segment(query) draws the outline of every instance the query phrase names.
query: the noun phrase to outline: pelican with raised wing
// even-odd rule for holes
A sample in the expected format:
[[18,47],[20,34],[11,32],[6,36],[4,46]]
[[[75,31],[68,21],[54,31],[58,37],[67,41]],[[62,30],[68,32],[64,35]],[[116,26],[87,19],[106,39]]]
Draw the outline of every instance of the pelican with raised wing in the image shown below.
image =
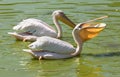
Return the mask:
[[21,40],[35,41],[37,37],[46,36],[48,36],[56,38],[60,38],[62,35],[62,30],[60,25],[58,21],[59,20],[68,25],[72,27],[76,26],[75,25],[71,20],[70,21],[66,15],[65,17],[65,13],[64,15],[63,11],[59,10],[55,10],[57,11],[54,11],[52,15],[53,17],[53,21],[57,29],[57,33],[56,30],[52,27],[50,26],[46,23],[42,21],[37,19],[31,18],[24,20],[18,24],[19,25],[13,27],[13,30],[15,30],[18,32],[9,32],[7,33],[15,37],[16,39]]
[[98,23],[94,24],[90,23],[81,23],[79,24],[74,28],[72,32],[73,38],[74,40],[77,45],[77,47],[76,48],[71,45],[70,43],[54,38],[48,36],[44,36],[37,38],[37,40],[36,41],[32,43],[28,46],[31,49],[23,49],[23,51],[30,53],[33,57],[39,59],[39,60],[42,59],[60,59],[69,58],[79,55],[81,52],[83,44],[85,41],[94,37],[105,28],[106,24],[104,23]]

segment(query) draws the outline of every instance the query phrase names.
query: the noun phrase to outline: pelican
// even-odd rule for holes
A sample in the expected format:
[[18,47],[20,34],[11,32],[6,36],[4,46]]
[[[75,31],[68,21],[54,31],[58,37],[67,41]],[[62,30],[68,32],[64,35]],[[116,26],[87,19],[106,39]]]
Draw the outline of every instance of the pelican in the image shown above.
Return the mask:
[[48,36],[56,38],[60,38],[62,35],[62,30],[60,25],[58,21],[59,20],[68,25],[72,27],[73,27],[76,25],[69,19],[68,18],[63,12],[64,11],[59,10],[55,10],[57,11],[54,11],[52,15],[53,17],[53,21],[57,29],[57,33],[56,30],[52,27],[50,26],[46,23],[42,21],[37,19],[31,18],[24,20],[17,25],[13,27],[13,31],[14,30],[18,32],[9,32],[7,33],[15,37],[16,39],[26,41],[35,41],[37,37],[46,36]]
[[[86,40],[87,38],[87,40],[93,38],[95,36],[105,28],[106,24],[104,23],[98,23],[94,24],[88,23],[81,23],[77,25],[75,25],[77,26],[73,29],[72,34],[74,40],[77,46],[76,48],[72,45],[69,43],[65,41],[63,41],[59,39],[53,38],[48,36],[44,36],[37,38],[37,40],[29,45],[27,46],[31,49],[23,49],[23,51],[30,53],[33,57],[39,59],[39,60],[42,59],[62,59],[69,58],[79,55],[81,52],[83,44]],[[81,35],[82,34],[84,35]]]

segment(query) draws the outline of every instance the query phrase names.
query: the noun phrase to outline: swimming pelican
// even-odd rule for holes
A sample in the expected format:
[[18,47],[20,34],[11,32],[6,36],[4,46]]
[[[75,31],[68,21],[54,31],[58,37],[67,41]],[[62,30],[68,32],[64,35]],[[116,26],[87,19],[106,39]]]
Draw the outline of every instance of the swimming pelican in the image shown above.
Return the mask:
[[9,32],[7,33],[15,37],[16,39],[21,40],[35,41],[37,37],[46,36],[50,36],[56,38],[60,38],[62,35],[62,30],[60,25],[58,21],[59,20],[68,25],[72,27],[76,26],[75,25],[70,19],[69,20],[67,16],[64,16],[66,15],[62,12],[64,11],[59,10],[55,10],[57,11],[54,11],[52,15],[53,17],[53,21],[57,29],[57,33],[54,28],[50,26],[46,23],[42,21],[37,19],[31,18],[24,20],[17,25],[13,27],[13,30],[15,30],[18,32]]
[[[72,32],[73,38],[75,42],[77,45],[77,47],[76,48],[71,45],[70,43],[54,38],[48,36],[44,36],[37,38],[37,40],[36,41],[32,43],[28,46],[31,49],[23,49],[23,51],[30,53],[33,57],[39,59],[39,60],[42,59],[61,59],[73,57],[79,55],[81,52],[83,44],[86,40],[86,39],[90,39],[93,38],[94,34],[96,36],[98,33],[104,29],[106,25],[105,23],[89,24],[83,23],[78,24],[75,28],[74,28]],[[81,34],[85,35],[84,37],[82,36],[81,35]]]

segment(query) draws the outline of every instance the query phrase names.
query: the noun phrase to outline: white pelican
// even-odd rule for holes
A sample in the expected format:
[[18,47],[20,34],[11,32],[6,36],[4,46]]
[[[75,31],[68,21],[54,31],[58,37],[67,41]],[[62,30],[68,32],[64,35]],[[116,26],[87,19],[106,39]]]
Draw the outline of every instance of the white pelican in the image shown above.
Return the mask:
[[72,27],[76,26],[75,25],[72,21],[67,18],[63,12],[64,11],[59,10],[55,10],[57,11],[54,11],[52,15],[53,17],[53,21],[56,26],[57,30],[57,33],[54,28],[50,26],[46,23],[42,21],[37,19],[31,18],[24,20],[17,25],[13,27],[13,30],[15,30],[18,32],[9,32],[7,33],[15,37],[16,39],[21,40],[35,41],[37,37],[46,36],[50,36],[56,38],[60,38],[62,35],[62,30],[60,25],[58,21],[59,20],[68,25]]
[[73,30],[72,32],[73,38],[75,42],[77,45],[77,47],[76,48],[71,45],[70,43],[54,38],[48,36],[44,36],[37,38],[37,40],[36,41],[32,43],[28,46],[31,49],[23,49],[23,51],[30,53],[33,57],[39,59],[39,60],[42,59],[61,59],[73,57],[79,55],[81,52],[83,43],[87,40],[93,38],[95,36],[101,31],[105,28],[106,24],[104,23],[91,24],[89,23],[81,23],[83,24],[78,24]]

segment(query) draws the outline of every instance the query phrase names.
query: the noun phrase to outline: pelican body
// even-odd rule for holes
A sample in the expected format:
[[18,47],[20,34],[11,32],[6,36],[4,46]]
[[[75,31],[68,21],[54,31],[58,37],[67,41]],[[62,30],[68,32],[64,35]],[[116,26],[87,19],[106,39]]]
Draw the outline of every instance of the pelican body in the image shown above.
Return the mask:
[[36,37],[47,36],[48,36],[56,38],[58,38],[62,37],[62,29],[58,21],[59,20],[68,25],[72,27],[76,26],[75,25],[70,19],[69,20],[67,16],[64,16],[66,15],[62,12],[64,11],[59,10],[55,10],[57,11],[54,11],[52,15],[53,17],[53,21],[57,29],[57,31],[52,27],[50,26],[46,23],[40,20],[32,18],[26,19],[21,22],[17,25],[13,27],[13,30],[17,31],[15,32],[9,32],[7,33],[13,36],[17,39],[20,40],[34,41],[38,38]]
[[[86,26],[86,23],[81,23],[79,24],[73,29],[72,34],[74,40],[77,46],[78,47],[72,47],[74,46],[69,43],[65,41],[64,41],[54,38],[48,36],[44,36],[37,38],[37,40],[36,41],[32,43],[28,46],[31,49],[23,49],[23,51],[30,53],[34,58],[41,59],[60,59],[69,58],[79,55],[81,52],[83,44],[86,40],[83,39],[88,38],[87,40],[92,38],[94,38],[92,37],[97,35],[95,34],[97,34],[101,31],[103,30],[106,25],[105,23],[99,23],[92,25],[90,24]],[[86,36],[83,36],[85,37],[81,36],[81,33]],[[90,37],[91,35],[91,38]]]

